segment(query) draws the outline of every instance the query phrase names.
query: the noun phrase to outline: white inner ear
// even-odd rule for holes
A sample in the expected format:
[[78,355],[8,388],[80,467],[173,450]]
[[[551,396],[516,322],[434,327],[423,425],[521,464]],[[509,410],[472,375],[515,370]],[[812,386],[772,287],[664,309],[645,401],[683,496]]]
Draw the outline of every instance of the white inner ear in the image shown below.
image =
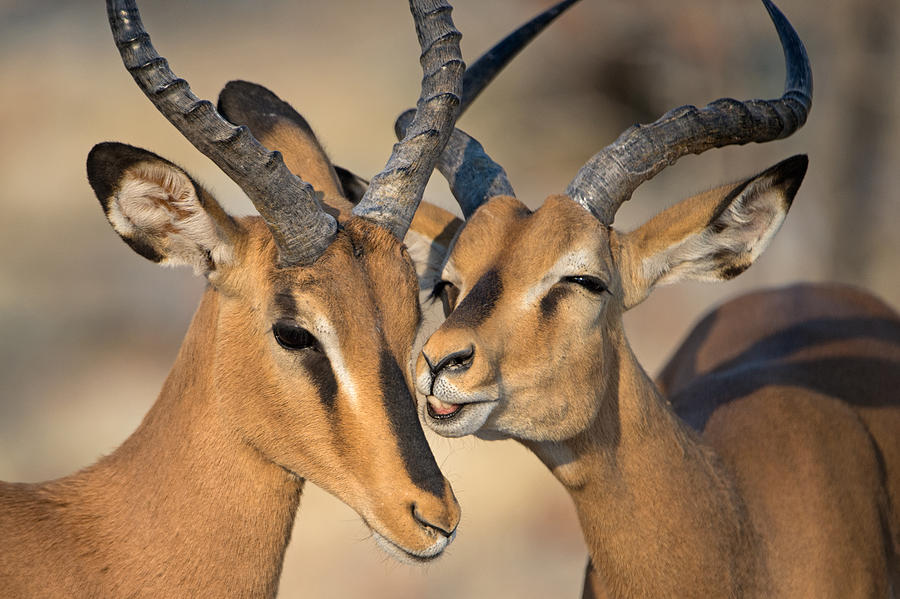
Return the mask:
[[140,236],[149,241],[163,257],[162,263],[173,266],[190,265],[198,275],[210,268],[209,257],[216,264],[226,264],[232,261],[232,249],[214,222],[202,207],[194,186],[186,176],[170,167],[149,164],[136,167],[124,177],[114,201],[110,207],[108,218],[119,234],[128,237]]
[[404,239],[404,243],[415,268],[421,289],[433,286],[436,281],[440,279],[440,273],[445,257],[445,248],[435,246],[433,240],[413,229],[409,229]]
[[713,222],[701,231],[688,236],[665,250],[643,260],[642,265],[646,279],[661,285],[687,279],[713,281],[731,277],[723,276],[723,268],[728,260],[739,272],[753,263],[767,246],[783,222],[787,212],[783,190],[773,186],[771,177],[763,177],[750,182]]

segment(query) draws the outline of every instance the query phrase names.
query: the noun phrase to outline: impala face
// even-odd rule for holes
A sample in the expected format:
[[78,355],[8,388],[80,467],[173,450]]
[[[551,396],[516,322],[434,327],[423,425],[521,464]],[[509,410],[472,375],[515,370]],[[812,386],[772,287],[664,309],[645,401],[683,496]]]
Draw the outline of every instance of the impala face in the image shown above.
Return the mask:
[[427,398],[419,410],[426,424],[444,437],[476,433],[486,438],[507,437],[533,441],[559,441],[577,435],[593,422],[604,401],[614,401],[618,394],[620,356],[629,351],[622,324],[622,313],[644,300],[654,286],[689,279],[710,281],[731,279],[748,267],[762,252],[782,223],[807,169],[806,156],[792,157],[738,184],[724,186],[682,201],[628,234],[604,224],[567,196],[551,196],[534,214],[513,197],[496,197],[480,207],[461,232],[443,271],[443,280],[437,289],[450,313],[444,324],[429,338],[417,360],[416,388]]
[[[249,239],[251,260],[222,275],[220,361],[216,365],[220,385],[229,392],[221,407],[227,425],[272,462],[317,484],[353,507],[393,553],[416,560],[437,557],[452,538],[460,515],[451,487],[438,470],[416,417],[409,367],[410,353],[419,319],[417,279],[404,247],[388,232],[358,218],[347,223],[326,251],[312,266],[274,269],[276,256],[265,240],[265,228],[257,221],[243,224],[260,234]],[[244,367],[235,368],[234,355]]]
[[275,466],[316,483],[355,509],[389,550],[401,557],[421,561],[437,557],[453,537],[460,512],[451,488],[438,470],[417,419],[409,369],[410,352],[419,322],[418,283],[406,249],[389,231],[358,217],[347,221],[321,256],[309,265],[284,266],[269,228],[260,218],[233,219],[181,169],[149,152],[121,144],[99,144],[88,157],[89,178],[114,229],[139,254],[165,265],[190,265],[207,277],[211,286],[206,298],[216,312],[214,329],[202,332],[214,349],[214,362],[197,369],[213,393],[223,433]]
[[565,195],[552,196],[533,214],[515,199],[504,169],[492,161],[478,141],[456,130],[439,165],[468,220],[449,257],[434,295],[441,297],[449,318],[429,339],[417,361],[416,387],[427,399],[420,413],[431,428],[448,437],[478,432],[485,437],[510,436],[525,440],[562,440],[582,432],[606,402],[616,402],[622,356],[629,351],[622,329],[621,313],[644,300],[654,286],[684,279],[720,280],[733,278],[751,265],[779,229],[809,163],[805,156],[795,156],[737,184],[724,186],[680,202],[626,235],[611,228],[617,211],[640,185],[682,156],[732,144],[769,141],[789,136],[805,122],[811,104],[812,74],[804,46],[787,19],[770,0],[762,0],[782,42],[787,73],[784,93],[779,99],[742,102],[724,97],[700,109],[687,105],[672,110],[652,123],[631,127],[585,163],[567,187]]
[[[611,248],[611,231],[565,196],[555,196],[533,213],[512,197],[493,198],[472,217],[460,235],[443,272],[444,285],[440,291],[452,310],[444,324],[427,342],[417,361],[417,388],[428,397],[421,414],[430,427],[444,436],[460,436],[477,432],[485,437],[499,434],[528,439],[563,439],[592,419],[595,409],[593,398],[600,375],[607,369],[605,339],[622,311],[621,290]],[[589,350],[593,358],[568,367],[576,356],[586,356]]]
[[[203,305],[216,316],[207,341],[215,347],[215,364],[205,366],[224,435],[245,444],[257,456],[298,477],[309,478],[353,507],[391,551],[402,557],[423,561],[439,555],[453,537],[459,518],[458,504],[436,465],[417,419],[407,364],[420,317],[417,299],[417,279],[402,242],[435,164],[454,126],[465,67],[459,49],[460,33],[454,28],[446,2],[409,2],[422,53],[423,77],[415,116],[381,172],[375,175],[349,219],[340,223],[320,204],[330,191],[342,195],[335,170],[302,117],[268,90],[244,82],[227,87],[217,107],[196,97],[153,47],[134,0],[107,0],[107,14],[123,63],[142,91],[180,132],[240,186],[260,213],[259,219],[234,220],[180,168],[145,150],[112,143],[96,145],[88,159],[88,177],[114,229],[138,253],[159,263],[192,266],[212,284]],[[251,127],[266,142],[287,149],[294,171],[287,167],[283,151],[269,149],[255,137]]]

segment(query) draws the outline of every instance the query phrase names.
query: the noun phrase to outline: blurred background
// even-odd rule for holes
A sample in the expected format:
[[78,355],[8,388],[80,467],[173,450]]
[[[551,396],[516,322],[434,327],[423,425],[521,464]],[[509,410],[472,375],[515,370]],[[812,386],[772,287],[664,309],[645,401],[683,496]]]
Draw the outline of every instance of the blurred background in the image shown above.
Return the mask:
[[[37,481],[68,474],[116,448],[135,428],[156,395],[175,356],[204,284],[185,270],[164,270],[132,253],[111,231],[85,179],[84,160],[93,143],[115,140],[146,147],[185,167],[235,214],[253,210],[238,188],[176,132],[141,94],[119,61],[100,0],[0,0],[0,347],[0,480]],[[809,153],[811,167],[783,229],[756,265],[733,282],[716,285],[684,285],[660,290],[626,318],[631,342],[650,372],[655,374],[695,320],[715,304],[750,289],[802,281],[836,280],[865,287],[900,307],[900,197],[900,9],[895,0],[833,0],[827,3],[783,0],[780,5],[807,44],[815,75],[813,110],[806,127],[787,141],[720,150],[685,158],[641,189],[621,211],[616,224],[627,230],[682,197],[762,169],[794,153]],[[680,103],[704,104],[718,97],[774,97],[780,95],[785,71],[776,34],[758,0],[582,0],[527,49],[460,121],[507,170],[521,200],[536,208],[549,193],[561,192],[583,162],[633,122],[647,122]],[[227,80],[241,78],[267,85],[306,116],[336,163],[368,177],[382,168],[391,150],[393,119],[418,96],[418,50],[406,2],[246,0],[145,1],[142,14],[156,46],[199,96],[214,99]],[[586,552],[569,498],[535,458],[516,443],[430,438],[433,448],[461,503],[464,515],[458,538],[442,559],[424,568],[396,564],[377,549],[353,511],[308,484],[282,575],[281,597],[579,597]],[[457,0],[454,15],[468,62],[513,28],[552,3],[548,0]],[[436,175],[425,198],[452,209],[446,184]]]

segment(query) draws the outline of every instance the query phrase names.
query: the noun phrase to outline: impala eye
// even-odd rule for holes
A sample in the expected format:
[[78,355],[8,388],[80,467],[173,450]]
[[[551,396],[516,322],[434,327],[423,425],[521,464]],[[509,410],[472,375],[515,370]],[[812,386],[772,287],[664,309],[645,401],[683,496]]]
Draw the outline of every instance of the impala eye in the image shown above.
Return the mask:
[[450,312],[454,309],[459,294],[458,290],[454,284],[446,280],[440,280],[433,288],[428,299],[435,300],[440,298],[442,303],[445,317],[449,316]]
[[608,290],[607,285],[600,279],[596,277],[588,275],[576,275],[564,277],[564,281],[576,284],[582,287],[591,293],[598,294]]
[[291,321],[277,321],[273,327],[273,335],[280,346],[288,350],[300,350],[310,348],[319,350],[319,345],[317,340],[310,332]]

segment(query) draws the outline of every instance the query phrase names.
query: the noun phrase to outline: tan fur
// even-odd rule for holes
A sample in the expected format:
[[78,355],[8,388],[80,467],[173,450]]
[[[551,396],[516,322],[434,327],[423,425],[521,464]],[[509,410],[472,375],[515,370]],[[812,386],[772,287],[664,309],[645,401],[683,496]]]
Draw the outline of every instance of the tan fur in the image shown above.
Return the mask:
[[[900,316],[870,296],[843,288],[806,286],[766,292],[728,303],[703,322],[674,358],[661,379],[664,397],[631,353],[622,325],[623,312],[641,301],[655,284],[681,278],[729,278],[758,256],[784,217],[796,186],[775,167],[744,183],[747,191],[723,204],[735,185],[685,200],[628,235],[606,228],[568,197],[552,196],[533,215],[512,198],[495,198],[479,209],[460,233],[443,275],[459,291],[454,313],[426,343],[417,363],[417,387],[442,402],[466,404],[453,419],[434,419],[423,404],[425,421],[437,432],[450,436],[474,433],[485,438],[517,438],[534,451],[572,495],[590,553],[584,597],[885,597],[900,584],[900,402],[896,391],[900,369]],[[598,276],[609,290],[594,294],[564,276]],[[462,351],[471,352],[433,375],[430,366]],[[482,297],[481,312],[469,302],[473,294]],[[493,279],[493,292],[477,286]],[[648,260],[666,267],[646,269]]]
[[[0,483],[0,597],[273,597],[304,481],[310,479],[355,509],[390,553],[413,560],[433,559],[448,544],[459,520],[459,508],[447,481],[439,474],[415,415],[409,359],[420,318],[417,279],[407,251],[390,233],[363,219],[347,219],[326,252],[311,265],[282,268],[269,229],[258,216],[234,220],[180,169],[145,152],[147,159],[120,172],[112,198],[102,198],[114,227],[128,243],[145,242],[166,262],[198,266],[210,282],[167,381],[143,423],[121,447],[89,468],[62,479],[39,484]],[[288,317],[317,337],[321,349],[283,349],[273,336],[273,324]],[[330,164],[318,144],[294,144],[286,155],[293,166],[308,164],[295,153],[306,152],[325,182]],[[334,397],[326,397],[313,367],[324,353],[335,377]],[[389,413],[408,413],[403,431]],[[413,467],[403,448],[416,448]],[[385,371],[385,360],[397,366]]]
[[[275,124],[256,134],[261,143],[269,149],[281,151],[289,169],[322,193],[321,202],[341,222],[351,217],[353,204],[343,197],[337,176],[326,153],[304,120],[293,120],[280,116]],[[422,287],[430,287],[435,281],[457,231],[463,224],[462,220],[449,212],[433,204],[422,201],[418,207],[404,241],[414,262]]]

